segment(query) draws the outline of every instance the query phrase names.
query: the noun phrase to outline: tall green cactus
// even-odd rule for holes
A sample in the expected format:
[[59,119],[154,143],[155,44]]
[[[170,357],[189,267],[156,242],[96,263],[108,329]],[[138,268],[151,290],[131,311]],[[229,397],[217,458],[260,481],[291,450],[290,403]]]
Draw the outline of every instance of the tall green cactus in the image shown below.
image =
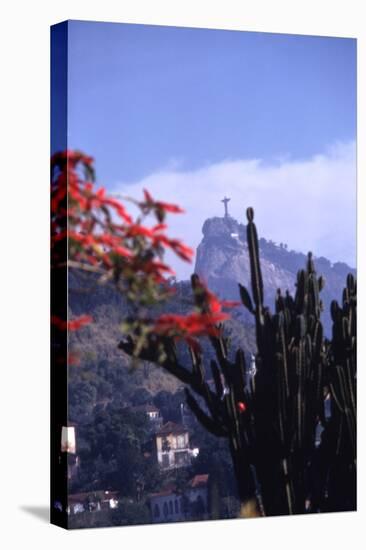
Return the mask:
[[[295,298],[288,293],[284,296],[278,291],[273,315],[263,304],[263,286],[259,259],[257,235],[252,208],[247,210],[248,221],[247,234],[251,266],[251,279],[253,296],[256,306],[254,310],[249,306],[249,310],[255,316],[257,345],[255,390],[251,397],[252,420],[255,436],[252,443],[255,457],[254,464],[260,484],[260,489],[265,512],[269,515],[304,513],[307,498],[306,467],[314,451],[317,420],[322,414],[323,402],[323,375],[325,360],[325,351],[323,343],[323,329],[320,321],[321,303],[319,297],[319,281],[316,274],[311,254],[309,254],[306,269],[298,271]],[[248,291],[241,286],[241,295],[246,308]]]
[[[222,335],[209,337],[217,359],[209,363],[216,390],[211,389],[206,380],[201,352],[191,349],[192,369],[179,364],[173,339],[152,337],[149,348],[142,351],[141,358],[159,363],[158,349],[164,348],[162,367],[186,384],[205,401],[205,409],[200,405],[190,390],[186,389],[187,403],[203,426],[214,435],[228,439],[241,502],[258,498],[258,507],[264,515],[294,514],[309,511],[354,510],[356,504],[356,283],[351,275],[348,277],[341,308],[334,300],[332,304],[333,333],[331,342],[324,338],[321,320],[322,303],[319,296],[324,284],[322,277],[317,277],[312,256],[309,252],[306,268],[298,272],[294,298],[287,290],[285,296],[278,289],[273,313],[264,304],[264,294],[257,233],[253,209],[247,209],[247,236],[251,273],[252,299],[248,290],[239,284],[239,292],[243,305],[255,318],[257,347],[256,362],[257,372],[249,389],[245,384],[245,356],[243,350],[238,349],[234,361],[229,359],[226,339]],[[198,276],[192,275],[192,286],[197,306],[202,308]],[[332,407],[331,419],[327,418],[324,411],[324,398],[329,387]],[[134,349],[134,339],[120,342],[120,348],[132,355]],[[316,430],[320,423],[323,429],[321,443],[316,447]]]

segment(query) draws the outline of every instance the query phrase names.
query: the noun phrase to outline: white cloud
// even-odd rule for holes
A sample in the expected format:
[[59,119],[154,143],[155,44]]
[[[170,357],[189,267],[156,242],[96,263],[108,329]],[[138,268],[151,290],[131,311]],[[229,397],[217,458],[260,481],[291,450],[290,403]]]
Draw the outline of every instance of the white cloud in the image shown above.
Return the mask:
[[[224,215],[221,200],[225,194],[232,199],[229,205],[230,214],[240,222],[246,223],[245,210],[249,205],[255,208],[255,218],[259,235],[277,242],[287,243],[290,248],[304,252],[311,250],[317,255],[324,255],[332,261],[344,261],[355,267],[356,260],[356,142],[332,144],[325,153],[301,160],[292,160],[287,157],[278,160],[273,164],[267,164],[261,159],[249,159],[227,160],[192,171],[182,171],[174,164],[137,182],[129,183],[120,183],[114,188],[117,192],[137,198],[141,196],[143,187],[147,189],[158,199],[179,204],[186,210],[186,214],[169,216],[170,234],[181,238],[188,244],[196,248],[202,237],[201,229],[204,221],[210,217]],[[179,277],[186,278],[193,269],[180,262],[173,263]]]

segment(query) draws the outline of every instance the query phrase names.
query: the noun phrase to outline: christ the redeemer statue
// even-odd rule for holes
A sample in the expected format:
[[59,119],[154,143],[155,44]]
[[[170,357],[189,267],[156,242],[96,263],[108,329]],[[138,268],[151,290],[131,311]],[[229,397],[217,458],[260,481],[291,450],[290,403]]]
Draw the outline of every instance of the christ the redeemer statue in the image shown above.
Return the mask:
[[225,213],[225,218],[228,217],[229,217],[228,210],[228,202],[232,199],[225,197],[223,197],[225,198],[220,201],[224,203]]

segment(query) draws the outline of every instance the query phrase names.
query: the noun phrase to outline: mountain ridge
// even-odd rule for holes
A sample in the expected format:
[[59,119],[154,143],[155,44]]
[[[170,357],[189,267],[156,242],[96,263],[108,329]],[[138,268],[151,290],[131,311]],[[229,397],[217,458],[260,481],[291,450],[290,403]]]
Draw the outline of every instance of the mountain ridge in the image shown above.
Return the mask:
[[[202,229],[203,237],[197,249],[195,271],[206,283],[210,289],[218,294],[221,298],[238,300],[239,296],[238,283],[251,289],[250,276],[250,265],[246,234],[246,226],[230,216],[208,218],[204,223]],[[259,241],[259,252],[262,270],[264,288],[265,304],[272,309],[277,289],[294,294],[297,272],[306,266],[307,254],[288,249],[287,245],[283,243],[278,244],[261,237]],[[322,275],[325,280],[325,287],[321,294],[321,298],[324,304],[323,321],[326,333],[330,335],[331,327],[330,304],[333,299],[340,301],[348,273],[356,274],[356,270],[343,262],[332,263],[326,258],[313,256],[318,275]]]

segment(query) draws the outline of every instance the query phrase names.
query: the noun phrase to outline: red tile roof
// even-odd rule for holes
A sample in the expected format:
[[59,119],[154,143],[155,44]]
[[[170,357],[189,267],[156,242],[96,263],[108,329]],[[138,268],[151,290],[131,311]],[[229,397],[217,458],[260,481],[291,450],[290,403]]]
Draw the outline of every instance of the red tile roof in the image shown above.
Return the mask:
[[192,488],[196,488],[207,484],[209,478],[209,474],[203,474],[201,475],[196,475],[189,483],[190,487]]

